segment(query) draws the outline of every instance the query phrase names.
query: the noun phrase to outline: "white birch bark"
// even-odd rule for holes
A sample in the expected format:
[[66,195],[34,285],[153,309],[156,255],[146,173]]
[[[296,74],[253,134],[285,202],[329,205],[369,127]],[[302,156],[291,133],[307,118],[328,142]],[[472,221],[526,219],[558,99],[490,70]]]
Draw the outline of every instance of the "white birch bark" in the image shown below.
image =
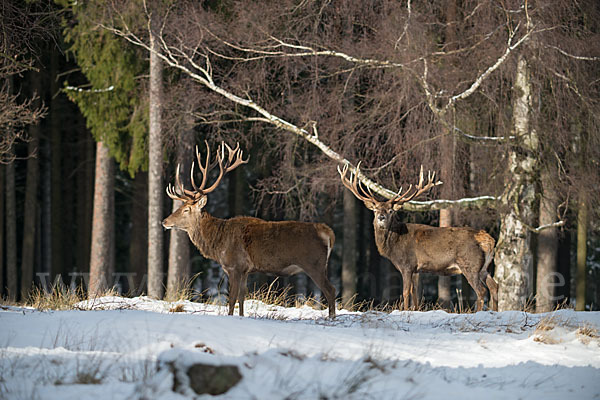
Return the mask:
[[527,61],[523,56],[519,56],[515,81],[513,87],[514,98],[513,103],[513,129],[519,145],[510,149],[508,156],[508,170],[506,176],[506,188],[501,198],[502,204],[507,210],[501,214],[500,232],[494,260],[496,267],[495,277],[499,285],[499,310],[519,310],[524,308],[532,293],[533,271],[533,253],[531,247],[532,232],[526,226],[534,226],[536,191],[534,179],[538,165],[537,154],[538,140],[536,131],[532,128],[531,113],[532,106],[530,73]]
[[151,34],[151,38],[150,67],[149,132],[149,145],[148,208],[148,296],[155,298],[162,298],[164,290],[163,279],[163,230],[161,223],[163,215],[164,189],[163,185],[161,123],[162,73],[162,62],[157,52],[159,47],[155,37]]

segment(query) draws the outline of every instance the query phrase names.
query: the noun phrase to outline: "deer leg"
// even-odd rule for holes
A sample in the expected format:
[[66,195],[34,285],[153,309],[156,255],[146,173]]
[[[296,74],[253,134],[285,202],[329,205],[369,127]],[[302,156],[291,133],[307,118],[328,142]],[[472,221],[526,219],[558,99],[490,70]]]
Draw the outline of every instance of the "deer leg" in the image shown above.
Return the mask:
[[419,275],[418,273],[414,273],[412,277],[412,291],[411,289],[412,305],[416,311],[417,309],[418,311],[420,301],[419,290]]
[[335,289],[328,279],[325,271],[320,271],[311,273],[307,271],[303,267],[303,269],[307,274],[319,288],[326,298],[329,308],[329,317],[334,319],[336,310],[335,295]]
[[467,280],[470,285],[476,293],[477,297],[477,311],[483,311],[484,300],[486,295],[486,289],[484,285],[479,278],[479,274],[464,274]]
[[244,315],[244,302],[245,296],[247,289],[247,280],[248,274],[246,273],[242,273],[241,275],[239,288],[238,291],[239,313],[240,317]]
[[236,270],[231,270],[228,275],[229,279],[229,299],[228,297],[229,310],[228,315],[233,315],[236,301],[238,300],[238,295],[240,283],[240,278],[241,280],[240,274],[235,271]]
[[485,279],[485,281],[489,290],[490,296],[490,308],[494,311],[498,311],[498,285],[491,275],[488,272],[487,275]]
[[413,282],[412,278],[413,274],[411,271],[402,270],[401,272],[403,283],[403,307],[404,311],[409,310],[410,304],[411,294],[413,290]]

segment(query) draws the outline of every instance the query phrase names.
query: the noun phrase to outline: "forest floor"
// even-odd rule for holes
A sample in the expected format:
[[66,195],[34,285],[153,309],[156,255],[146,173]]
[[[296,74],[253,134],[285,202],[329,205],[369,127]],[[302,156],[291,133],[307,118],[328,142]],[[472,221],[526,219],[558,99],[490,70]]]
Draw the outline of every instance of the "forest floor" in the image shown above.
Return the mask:
[[288,308],[270,305],[254,300],[246,300],[246,317],[227,316],[225,307],[185,301],[171,303],[144,298],[103,297],[92,301],[77,303],[72,311],[40,311],[29,307],[2,306],[0,310],[0,398],[19,399],[181,399],[193,397],[190,387],[180,383],[174,392],[176,375],[194,363],[236,365],[244,378],[220,398],[232,399],[425,399],[448,398],[474,399],[539,398],[549,399],[600,398],[600,312],[577,312],[565,309],[545,314],[518,312],[481,312],[470,314],[450,314],[440,310],[423,312],[339,312],[335,320],[326,319],[326,311],[305,307]]

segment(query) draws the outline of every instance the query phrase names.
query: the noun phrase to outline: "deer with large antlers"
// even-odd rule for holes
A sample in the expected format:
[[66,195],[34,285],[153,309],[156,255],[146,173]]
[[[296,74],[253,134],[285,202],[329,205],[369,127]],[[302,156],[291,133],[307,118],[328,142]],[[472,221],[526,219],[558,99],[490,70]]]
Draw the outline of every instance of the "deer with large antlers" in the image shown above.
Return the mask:
[[[211,216],[204,208],[207,203],[207,195],[216,189],[224,175],[245,162],[238,144],[234,150],[223,142],[214,161],[210,163],[210,150],[207,143],[207,154],[204,166],[199,152],[196,147],[196,156],[202,177],[201,184],[197,186],[194,177],[194,163],[192,163],[190,180],[193,190],[185,189],[179,178],[179,165],[176,173],[175,186],[169,185],[166,192],[172,199],[182,201],[183,205],[169,216],[163,220],[163,226],[168,229],[174,228],[186,231],[190,239],[203,255],[219,263],[229,278],[229,315],[233,315],[236,301],[239,301],[239,315],[243,316],[247,277],[249,273],[259,272],[281,276],[291,275],[304,271],[315,283],[326,297],[329,307],[329,317],[335,317],[335,290],[327,278],[327,264],[335,239],[332,229],[325,224],[293,221],[270,222],[257,218],[240,216],[228,219],[222,219]],[[210,187],[205,188],[210,170],[218,165],[219,173],[214,183]]]
[[374,213],[374,226],[376,245],[381,255],[389,259],[400,272],[403,279],[403,298],[404,310],[409,309],[411,297],[413,305],[417,305],[416,285],[413,279],[416,273],[426,272],[441,275],[463,274],[477,295],[477,310],[482,311],[487,287],[490,293],[490,308],[497,310],[497,299],[498,285],[487,270],[494,255],[495,240],[483,230],[479,231],[468,227],[436,227],[419,224],[403,223],[395,212],[401,209],[403,204],[416,198],[442,182],[435,180],[435,173],[428,173],[428,178],[426,183],[421,166],[419,182],[415,187],[411,186],[402,194],[402,187],[394,198],[384,201],[378,201],[368,187],[366,189],[358,178],[360,162],[355,171],[347,179],[348,165],[344,166],[343,170],[338,169],[343,185],[347,188]]

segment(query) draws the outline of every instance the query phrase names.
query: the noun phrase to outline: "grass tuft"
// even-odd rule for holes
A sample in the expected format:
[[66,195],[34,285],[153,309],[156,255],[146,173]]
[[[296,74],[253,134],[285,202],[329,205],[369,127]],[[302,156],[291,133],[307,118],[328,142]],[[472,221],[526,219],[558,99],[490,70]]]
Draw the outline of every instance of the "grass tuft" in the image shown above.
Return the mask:
[[188,279],[179,282],[172,287],[168,287],[163,300],[169,302],[187,301],[191,301],[200,295],[197,290],[193,288],[193,284],[195,280],[200,274],[199,272]]
[[185,312],[185,308],[183,304],[176,304],[176,305],[170,308],[169,311],[170,313],[174,313]]
[[582,324],[584,325],[579,326],[576,332],[577,336],[581,342],[587,345],[593,340],[598,340],[600,337],[598,330],[594,325],[587,323]]
[[54,284],[49,292],[39,287],[34,287],[25,302],[25,305],[42,311],[49,310],[68,310],[73,309],[74,305],[85,299],[85,292],[81,286],[73,288],[58,284]]

